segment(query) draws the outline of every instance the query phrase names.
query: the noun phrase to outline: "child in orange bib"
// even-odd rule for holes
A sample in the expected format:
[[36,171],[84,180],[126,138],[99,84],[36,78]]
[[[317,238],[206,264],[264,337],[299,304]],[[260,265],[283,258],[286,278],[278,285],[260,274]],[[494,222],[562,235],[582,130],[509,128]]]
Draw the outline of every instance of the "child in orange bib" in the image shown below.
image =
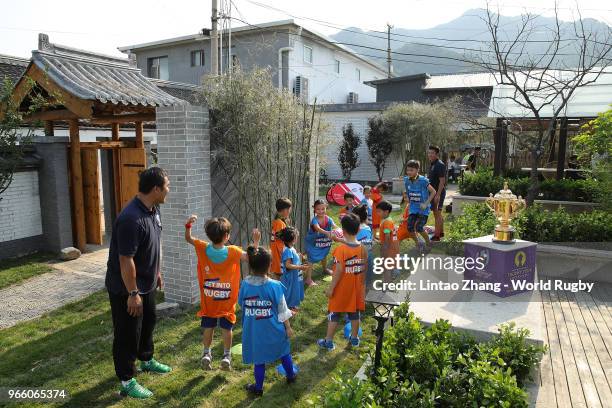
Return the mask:
[[[204,347],[201,359],[202,366],[206,369],[211,369],[212,357],[210,349],[215,328],[219,325],[222,333],[224,348],[224,354],[220,364],[222,369],[229,370],[231,366],[232,329],[236,321],[235,308],[238,298],[240,282],[240,260],[247,260],[247,255],[239,246],[226,245],[230,237],[231,225],[229,221],[223,217],[209,219],[205,225],[206,234],[212,243],[192,238],[191,233],[192,224],[197,221],[197,216],[192,215],[185,224],[185,240],[195,247],[198,262],[197,271],[200,294],[200,309],[196,315],[201,318],[201,326],[203,330],[203,343]],[[253,233],[254,246],[258,247],[261,234],[258,230],[254,228]]]
[[270,247],[272,255],[272,261],[270,269],[270,277],[279,281],[282,274],[281,259],[285,246],[284,242],[276,237],[278,233],[287,227],[286,221],[289,217],[292,207],[292,202],[287,198],[279,198],[275,205],[277,213],[275,218],[272,222],[271,228]]
[[[381,246],[380,256],[383,258],[395,258],[399,251],[398,233],[394,223],[390,216],[392,209],[392,205],[387,201],[383,201],[378,204],[377,209],[378,214],[382,220],[379,229],[379,238]],[[385,268],[383,275],[384,282],[391,282],[392,271],[396,268],[390,269]]]
[[384,198],[382,193],[386,192],[386,184],[383,182],[379,182],[375,187],[371,189],[372,209],[372,231],[375,235],[377,233],[380,226],[381,218],[379,214],[376,210],[379,203],[383,201]]
[[347,213],[341,221],[344,238],[344,243],[335,248],[333,254],[335,266],[331,284],[326,293],[329,299],[328,308],[328,324],[326,337],[317,341],[318,346],[331,351],[335,348],[333,337],[342,313],[347,313],[351,324],[351,334],[349,340],[350,346],[358,346],[360,342],[358,335],[360,320],[360,313],[365,310],[365,274],[367,270],[368,257],[367,251],[356,238],[361,223],[359,217],[353,213]]

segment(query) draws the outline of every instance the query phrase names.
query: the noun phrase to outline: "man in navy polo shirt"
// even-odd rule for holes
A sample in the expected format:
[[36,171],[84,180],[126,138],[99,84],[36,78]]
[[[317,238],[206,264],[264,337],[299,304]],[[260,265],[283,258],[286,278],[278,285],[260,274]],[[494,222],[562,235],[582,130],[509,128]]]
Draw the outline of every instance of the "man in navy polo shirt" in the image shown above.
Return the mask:
[[166,373],[171,371],[170,367],[153,359],[154,346],[153,341],[153,334],[156,318],[155,289],[163,286],[160,270],[160,246],[162,226],[158,206],[164,203],[169,190],[169,182],[166,172],[158,167],[152,167],[142,172],[139,177],[139,192],[134,199],[125,206],[114,223],[110,245],[105,284],[109,294],[114,329],[113,356],[115,371],[121,382],[120,394],[137,398],[149,398],[153,393],[139,384],[134,377],[136,369],[135,364],[136,358],[141,361],[140,367],[143,371]]
[[444,220],[442,214],[443,207],[446,193],[446,179],[447,171],[446,166],[439,158],[440,148],[431,144],[428,149],[428,158],[430,162],[430,166],[428,174],[428,178],[432,186],[437,191],[431,203],[431,208],[433,212],[435,220],[435,231],[431,241],[439,241],[444,234],[443,224]]

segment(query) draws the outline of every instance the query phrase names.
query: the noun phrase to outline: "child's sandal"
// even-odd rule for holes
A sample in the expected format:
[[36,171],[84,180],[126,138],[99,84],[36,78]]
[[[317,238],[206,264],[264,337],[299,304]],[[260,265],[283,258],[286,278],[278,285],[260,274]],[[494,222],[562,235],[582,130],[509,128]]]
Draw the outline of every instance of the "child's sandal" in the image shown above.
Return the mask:
[[255,384],[248,384],[245,386],[245,390],[249,393],[254,395],[258,397],[261,397],[263,394],[263,390],[259,390],[257,389]]

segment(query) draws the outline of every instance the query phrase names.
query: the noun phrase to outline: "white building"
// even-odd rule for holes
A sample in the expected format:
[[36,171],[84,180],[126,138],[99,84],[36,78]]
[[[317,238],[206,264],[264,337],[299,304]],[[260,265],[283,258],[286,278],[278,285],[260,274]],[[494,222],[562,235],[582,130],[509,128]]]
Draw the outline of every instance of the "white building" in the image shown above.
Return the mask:
[[[292,19],[268,23],[234,28],[231,32],[231,59],[229,53],[228,30],[222,31],[223,47],[220,70],[227,71],[230,60],[233,66],[240,65],[241,69],[267,68],[271,70],[274,83],[279,86],[291,89],[310,103],[316,101],[320,104],[358,102],[375,102],[377,90],[363,83],[388,76],[384,69],[325,36],[297,24]],[[208,32],[139,44],[119,47],[120,51],[136,56],[137,64],[145,76],[182,83],[199,84],[203,75],[211,73],[210,49],[210,37]]]

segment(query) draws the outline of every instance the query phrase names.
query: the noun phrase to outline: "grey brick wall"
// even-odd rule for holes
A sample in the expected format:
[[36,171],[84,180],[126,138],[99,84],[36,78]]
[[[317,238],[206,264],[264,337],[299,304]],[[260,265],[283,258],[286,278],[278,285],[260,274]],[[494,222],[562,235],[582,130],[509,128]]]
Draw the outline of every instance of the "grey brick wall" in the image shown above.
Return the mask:
[[39,170],[39,188],[41,200],[41,211],[44,242],[43,249],[52,252],[58,252],[63,248],[73,245],[70,195],[68,173],[68,154],[67,149],[69,141],[67,137],[35,137],[33,140],[37,154],[42,158]]
[[25,255],[43,250],[44,236],[42,235],[33,236],[4,242],[0,242],[0,260],[10,258],[17,257]]
[[25,171],[16,171],[13,175],[13,179],[7,190],[3,192],[0,202],[0,242],[8,242],[42,234],[41,211],[40,198],[38,182],[38,173],[36,167]]
[[[353,112],[323,112],[322,119],[327,123],[326,134],[326,145],[323,150],[321,167],[325,169],[329,179],[334,180],[343,180],[342,170],[338,162],[338,152],[343,138],[342,131],[343,127],[349,123],[352,123],[355,134],[363,141],[358,149],[360,164],[352,173],[351,178],[352,181],[366,182],[371,185],[375,184],[378,180],[375,167],[370,161],[366,141],[369,128],[368,119],[380,113],[379,111],[357,111]],[[392,154],[387,161],[383,179],[390,180],[401,173],[401,161]]]
[[198,214],[199,220],[192,230],[193,236],[204,237],[203,221],[211,216],[210,147],[210,141],[208,125],[208,111],[206,107],[188,105],[179,107],[165,107],[157,109],[157,137],[158,165],[168,171],[170,182],[170,192],[166,202],[161,209],[163,226],[162,242],[163,254],[162,274],[165,280],[165,294],[167,300],[185,304],[195,304],[199,299],[197,275],[197,259],[193,248],[184,241],[184,223],[189,214]]

